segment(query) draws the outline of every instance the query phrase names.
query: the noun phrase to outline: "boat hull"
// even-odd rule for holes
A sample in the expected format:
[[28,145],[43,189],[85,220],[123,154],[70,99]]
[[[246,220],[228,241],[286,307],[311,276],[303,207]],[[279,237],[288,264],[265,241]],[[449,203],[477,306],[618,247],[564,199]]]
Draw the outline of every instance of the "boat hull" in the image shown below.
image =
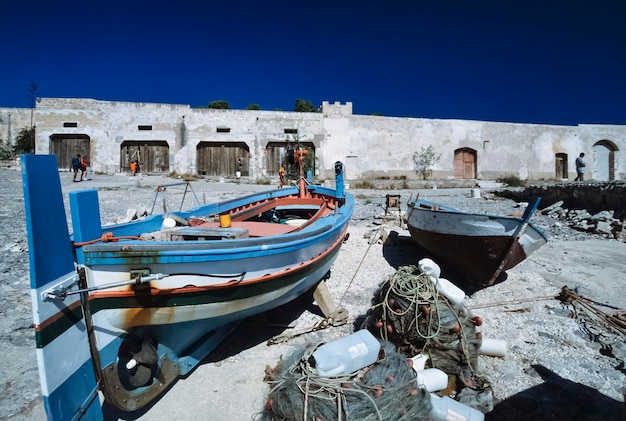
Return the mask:
[[[99,391],[106,401],[124,411],[135,411],[151,403],[178,378],[187,374],[243,319],[283,305],[306,293],[327,276],[345,238],[354,205],[353,197],[343,194],[342,177],[337,178],[338,188],[333,190],[317,186],[273,190],[168,215],[189,225],[166,231],[161,230],[166,215],[153,215],[140,221],[110,226],[101,226],[97,190],[70,192],[70,209],[74,233],[69,235],[55,156],[23,156],[22,168],[31,269],[31,290],[42,391],[49,419],[102,419]],[[222,228],[213,220],[224,215],[233,222]],[[285,216],[294,224],[273,223],[277,214]]]
[[424,201],[419,201],[410,205],[407,219],[407,223],[412,239],[444,264],[448,265],[471,283],[488,284],[497,272],[511,269],[524,260],[548,241],[545,234],[529,222],[520,236],[515,236],[523,222],[523,218],[490,215],[462,213],[452,209],[443,207]]

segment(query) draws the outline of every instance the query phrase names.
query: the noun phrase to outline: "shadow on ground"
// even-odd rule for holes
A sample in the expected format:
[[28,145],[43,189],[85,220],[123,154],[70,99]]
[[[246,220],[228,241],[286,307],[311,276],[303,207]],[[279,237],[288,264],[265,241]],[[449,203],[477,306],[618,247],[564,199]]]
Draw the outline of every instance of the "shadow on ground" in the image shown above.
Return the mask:
[[158,402],[166,395],[168,390],[180,381],[192,375],[200,365],[221,361],[231,356],[236,355],[245,350],[256,346],[288,331],[290,324],[299,318],[301,314],[307,311],[324,317],[318,306],[314,304],[312,295],[313,289],[309,292],[294,300],[280,307],[243,320],[225,339],[192,370],[186,376],[182,376],[175,381],[152,402],[139,410],[131,412],[122,411],[115,407],[105,402],[102,407],[105,421],[134,420],[141,418]]
[[577,421],[621,421],[626,420],[626,403],[614,400],[600,393],[595,389],[564,379],[541,365],[533,365],[532,369],[544,380],[542,384],[523,391],[495,405],[494,410],[485,415],[485,420],[490,421],[560,420]]
[[[452,282],[464,291],[469,297],[476,292],[488,287],[471,281],[462,274],[456,271],[453,266],[443,262],[431,253],[421,247],[407,235],[401,235],[396,231],[391,231],[386,241],[383,245],[383,255],[390,265],[397,269],[401,266],[410,265],[417,265],[418,261],[424,258],[430,258],[440,266],[441,270],[441,277],[447,279]],[[506,272],[502,272],[495,283],[503,282],[507,277]]]
[[242,321],[236,329],[230,334],[226,340],[220,343],[216,349],[205,358],[201,363],[210,363],[220,361],[237,354],[247,349],[252,348],[277,336],[285,333],[289,333],[289,325],[296,320],[306,311],[324,317],[320,309],[313,302],[312,291],[282,306],[259,315],[248,318]]

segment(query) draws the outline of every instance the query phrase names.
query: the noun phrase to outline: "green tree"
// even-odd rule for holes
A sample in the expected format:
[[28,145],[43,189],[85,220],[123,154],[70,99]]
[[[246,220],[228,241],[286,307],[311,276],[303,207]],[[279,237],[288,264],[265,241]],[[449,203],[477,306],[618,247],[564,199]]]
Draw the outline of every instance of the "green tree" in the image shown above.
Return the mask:
[[213,101],[208,104],[208,108],[213,109],[230,109],[230,106],[228,101],[222,100],[215,100],[217,101]]
[[13,152],[11,147],[10,146],[3,143],[3,144],[0,145],[0,160],[8,160],[12,158],[13,156]]
[[440,161],[441,157],[441,153],[436,153],[431,144],[426,148],[421,147],[419,152],[416,152],[413,154],[414,170],[421,175],[424,180],[428,179],[432,173],[431,169],[435,165]]
[[13,146],[13,150],[14,154],[27,154],[34,153],[35,147],[35,127],[29,128],[24,128],[20,131],[15,140],[15,145]]
[[246,110],[260,110],[260,108],[259,104],[254,103],[250,103],[246,108]]
[[317,112],[317,107],[316,107],[309,101],[300,99],[296,99],[294,109],[293,111],[298,112]]

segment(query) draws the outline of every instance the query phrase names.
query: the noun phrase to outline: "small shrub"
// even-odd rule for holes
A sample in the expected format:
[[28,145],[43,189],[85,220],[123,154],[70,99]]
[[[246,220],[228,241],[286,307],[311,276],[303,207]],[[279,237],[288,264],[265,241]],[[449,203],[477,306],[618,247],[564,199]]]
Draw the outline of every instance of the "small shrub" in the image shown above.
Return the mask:
[[186,181],[195,181],[199,178],[194,174],[192,173],[184,173],[180,175],[180,179],[181,178]]
[[524,187],[527,185],[527,181],[525,180],[520,179],[517,175],[508,174],[503,177],[496,179],[497,182],[505,184],[510,187]]
[[422,176],[422,179],[427,180],[432,174],[431,168],[439,162],[441,158],[442,154],[435,151],[431,144],[426,149],[422,147],[419,152],[415,152],[413,155],[413,162],[415,171]]
[[254,182],[258,185],[269,185],[271,184],[271,180],[267,178],[259,178]]
[[13,153],[10,147],[8,146],[3,145],[1,146],[0,147],[0,160],[8,160],[13,158]]
[[351,188],[362,189],[376,189],[375,185],[371,182],[367,180],[359,180],[352,183],[351,184]]

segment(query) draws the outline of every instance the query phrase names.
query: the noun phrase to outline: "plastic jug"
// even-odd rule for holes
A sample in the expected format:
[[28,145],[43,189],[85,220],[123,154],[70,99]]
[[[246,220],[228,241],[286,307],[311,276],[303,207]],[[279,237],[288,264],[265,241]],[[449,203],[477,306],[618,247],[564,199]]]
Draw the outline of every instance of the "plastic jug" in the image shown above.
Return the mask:
[[484,414],[481,412],[475,409],[465,405],[447,396],[441,397],[431,393],[431,406],[432,404],[431,415],[433,421],[484,421]]
[[478,351],[480,354],[485,355],[501,357],[505,357],[507,350],[507,342],[503,340],[488,338],[483,337],[481,345]]
[[434,392],[442,390],[448,388],[448,377],[446,373],[441,370],[434,368],[429,368],[417,372],[417,383],[425,388],[429,392]]
[[450,301],[454,306],[457,306],[464,302],[465,296],[465,292],[454,284],[448,280],[443,278],[434,279],[433,277],[429,277],[434,284],[438,291]]
[[317,369],[318,375],[325,377],[339,376],[352,373],[377,361],[381,345],[379,341],[369,331],[364,329],[342,338],[324,344],[314,351],[312,355],[309,359],[309,364],[313,367]]
[[457,306],[463,302],[465,298],[465,292],[447,279],[440,278],[441,270],[438,264],[431,259],[427,258],[424,258],[418,261],[418,267],[421,273],[427,274],[439,292],[449,300],[455,306]]
[[431,259],[427,258],[424,258],[418,261],[418,268],[420,272],[435,278],[436,279],[440,278],[441,270],[438,264]]

